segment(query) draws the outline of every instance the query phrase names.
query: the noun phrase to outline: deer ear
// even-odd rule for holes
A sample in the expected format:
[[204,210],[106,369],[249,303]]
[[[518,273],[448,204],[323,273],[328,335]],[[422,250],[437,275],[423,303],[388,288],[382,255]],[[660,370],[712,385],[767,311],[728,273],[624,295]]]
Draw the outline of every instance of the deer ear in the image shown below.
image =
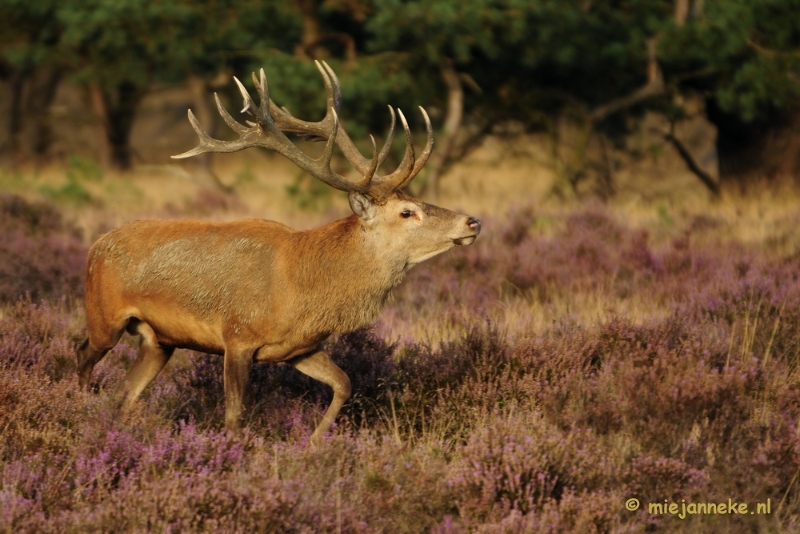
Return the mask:
[[356,191],[349,191],[349,202],[352,210],[356,215],[364,220],[370,220],[376,215],[376,208],[374,203],[371,198],[364,194]]

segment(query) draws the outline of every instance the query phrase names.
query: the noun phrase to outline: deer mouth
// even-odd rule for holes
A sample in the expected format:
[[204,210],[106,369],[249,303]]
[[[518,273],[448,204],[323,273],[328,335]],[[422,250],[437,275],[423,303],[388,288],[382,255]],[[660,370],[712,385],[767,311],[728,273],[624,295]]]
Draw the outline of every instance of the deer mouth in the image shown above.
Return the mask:
[[469,236],[455,239],[453,241],[456,246],[467,246],[471,244],[476,240],[477,236],[478,235],[471,235],[473,236]]

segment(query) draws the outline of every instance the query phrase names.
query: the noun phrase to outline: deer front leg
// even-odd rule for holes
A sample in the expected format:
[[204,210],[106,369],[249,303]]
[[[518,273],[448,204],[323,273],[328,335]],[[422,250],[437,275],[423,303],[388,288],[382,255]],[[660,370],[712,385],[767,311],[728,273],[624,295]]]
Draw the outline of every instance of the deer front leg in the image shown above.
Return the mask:
[[245,396],[249,381],[253,358],[253,351],[232,350],[230,348],[225,351],[224,361],[225,424],[227,429],[236,430],[240,428],[243,414]]
[[301,372],[333,388],[333,397],[332,402],[311,436],[311,442],[314,447],[318,447],[324,434],[329,431],[342,406],[351,395],[351,382],[347,375],[335,364],[331,361],[327,353],[323,351],[318,351],[305,356],[301,356],[290,361],[293,366]]

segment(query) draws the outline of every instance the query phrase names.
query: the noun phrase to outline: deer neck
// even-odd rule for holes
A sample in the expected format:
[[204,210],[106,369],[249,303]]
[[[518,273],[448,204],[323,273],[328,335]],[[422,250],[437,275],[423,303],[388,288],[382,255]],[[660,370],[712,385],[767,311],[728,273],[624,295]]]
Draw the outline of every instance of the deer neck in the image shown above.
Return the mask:
[[296,247],[302,258],[298,263],[294,275],[307,295],[313,295],[313,302],[309,301],[308,305],[320,319],[330,323],[329,328],[331,332],[349,331],[373,323],[381,313],[391,290],[402,280],[406,265],[402,258],[393,257],[370,239],[359,218],[354,215],[325,226],[297,234]]
[[387,249],[379,242],[370,238],[361,221],[357,216],[353,215],[316,229],[301,233],[302,247],[304,259],[302,267],[308,270],[309,280],[324,280],[323,284],[327,285],[331,283],[344,284],[355,289],[369,292],[386,293],[401,282],[407,266],[407,260],[396,252]]

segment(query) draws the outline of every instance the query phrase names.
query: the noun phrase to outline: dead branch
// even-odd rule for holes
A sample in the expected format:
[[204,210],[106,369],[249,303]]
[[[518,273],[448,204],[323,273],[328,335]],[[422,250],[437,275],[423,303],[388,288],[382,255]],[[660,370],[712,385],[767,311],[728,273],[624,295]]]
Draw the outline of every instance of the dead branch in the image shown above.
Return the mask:
[[464,93],[461,78],[455,69],[452,60],[445,58],[440,67],[440,72],[443,80],[448,90],[447,113],[445,118],[444,137],[441,148],[434,155],[435,159],[429,173],[423,191],[431,200],[436,200],[439,190],[439,179],[452,152],[462,124],[464,103]]
[[690,171],[694,173],[709,190],[715,196],[719,196],[720,192],[720,186],[708,172],[701,168],[695,159],[683,143],[670,131],[663,134],[664,139],[671,143],[686,164]]
[[594,109],[589,116],[591,123],[596,124],[602,121],[611,115],[617,112],[634,106],[649,99],[665,94],[666,90],[666,86],[656,56],[656,49],[660,35],[656,36],[648,40],[647,45],[648,64],[647,65],[647,83],[629,94],[611,101]]

